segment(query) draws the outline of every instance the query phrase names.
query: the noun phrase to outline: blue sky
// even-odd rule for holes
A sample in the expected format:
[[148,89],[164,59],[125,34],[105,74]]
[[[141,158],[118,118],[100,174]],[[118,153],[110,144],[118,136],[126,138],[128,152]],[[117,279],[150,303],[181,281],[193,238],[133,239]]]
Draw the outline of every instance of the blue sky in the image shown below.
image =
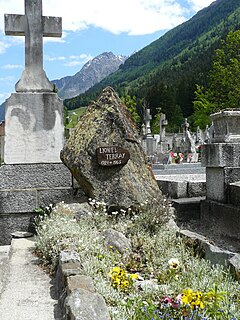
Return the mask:
[[[57,38],[44,38],[44,68],[50,80],[57,79],[65,76],[72,75],[79,71],[86,62],[101,53],[110,51],[118,55],[124,55],[128,56],[146,46],[157,39],[167,31],[189,19],[199,10],[211,4],[213,0],[100,0],[42,0],[43,6],[43,14],[47,16],[60,16],[63,20],[63,35],[61,39]],[[15,37],[5,36],[4,31],[4,13],[24,14],[24,0],[0,0],[0,98],[1,104],[11,93],[15,91],[14,86],[19,79],[24,68],[24,37]]]

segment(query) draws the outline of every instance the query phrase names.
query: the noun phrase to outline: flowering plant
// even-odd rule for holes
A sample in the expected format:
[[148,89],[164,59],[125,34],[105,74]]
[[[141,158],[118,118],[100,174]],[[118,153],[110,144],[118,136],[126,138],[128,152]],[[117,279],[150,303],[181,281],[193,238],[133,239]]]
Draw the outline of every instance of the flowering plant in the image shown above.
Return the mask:
[[[63,203],[53,208],[50,214],[45,214],[38,219],[36,245],[35,251],[40,258],[43,265],[51,266],[51,270],[56,270],[59,254],[63,250],[73,250],[79,253],[83,273],[93,278],[96,290],[104,297],[112,320],[158,320],[162,319],[187,320],[227,320],[240,319],[240,290],[239,283],[233,279],[223,266],[211,266],[208,261],[195,257],[180,238],[176,237],[176,233],[171,226],[165,223],[155,212],[145,211],[151,204],[145,204],[136,214],[120,211],[116,214],[106,214],[106,205],[102,202],[90,200],[90,212],[77,220],[68,205]],[[128,256],[106,247],[101,231],[110,227],[122,233],[131,241],[132,249]],[[167,202],[164,202],[161,207],[162,215],[166,212]]]
[[127,274],[127,272],[123,269],[119,267],[113,267],[109,273],[112,283],[114,287],[115,288],[119,288],[123,291],[126,291],[133,283],[133,281],[138,279],[138,275],[136,274]]
[[172,151],[170,151],[171,162],[174,163],[178,163],[182,162],[184,158],[184,154],[182,153],[175,153]]

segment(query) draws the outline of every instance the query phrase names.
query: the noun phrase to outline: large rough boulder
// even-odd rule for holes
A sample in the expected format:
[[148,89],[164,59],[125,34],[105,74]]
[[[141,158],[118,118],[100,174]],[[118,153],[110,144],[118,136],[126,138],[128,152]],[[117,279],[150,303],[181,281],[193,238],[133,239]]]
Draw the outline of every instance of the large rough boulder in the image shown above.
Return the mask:
[[162,196],[139,140],[138,133],[129,113],[126,107],[112,88],[108,87],[103,90],[102,94],[96,102],[92,102],[87,111],[80,119],[75,130],[70,137],[61,153],[61,158],[63,162],[70,170],[81,187],[89,197],[104,201],[111,207],[123,208],[136,207],[145,202],[146,200],[156,206],[161,202]]

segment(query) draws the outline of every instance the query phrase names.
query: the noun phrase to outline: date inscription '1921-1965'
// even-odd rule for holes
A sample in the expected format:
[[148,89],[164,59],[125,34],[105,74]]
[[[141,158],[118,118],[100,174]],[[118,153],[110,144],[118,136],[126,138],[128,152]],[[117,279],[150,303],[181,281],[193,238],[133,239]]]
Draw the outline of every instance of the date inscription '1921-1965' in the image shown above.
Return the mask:
[[96,149],[97,160],[99,165],[104,166],[113,166],[126,164],[130,158],[130,155],[128,150],[124,148],[117,146],[107,146],[105,147],[100,147]]

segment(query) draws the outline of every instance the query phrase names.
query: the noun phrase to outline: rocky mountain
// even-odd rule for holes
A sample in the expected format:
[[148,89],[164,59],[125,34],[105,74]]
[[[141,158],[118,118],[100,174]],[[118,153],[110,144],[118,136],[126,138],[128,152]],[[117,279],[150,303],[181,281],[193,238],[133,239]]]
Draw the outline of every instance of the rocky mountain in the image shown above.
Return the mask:
[[110,52],[104,52],[93,59],[89,61],[83,66],[81,70],[74,75],[65,77],[58,80],[51,81],[57,86],[59,95],[62,99],[71,98],[80,94],[83,93],[94,85],[99,82],[107,76],[114,72],[118,69],[120,65],[124,63],[127,57],[123,56],[117,56]]
[[196,84],[205,85],[208,79],[208,73],[211,68],[215,49],[219,47],[221,40],[225,38],[229,31],[234,31],[240,28],[240,0],[218,0],[213,2],[210,6],[201,10],[189,20],[174,28],[155,41],[129,57],[120,67],[117,71],[113,73],[91,88],[87,92],[64,102],[68,109],[74,109],[79,107],[88,105],[88,103],[96,98],[104,87],[109,86],[113,87],[118,93],[121,96],[127,93],[131,96],[135,96],[140,106],[143,99],[151,110],[152,116],[156,115],[159,109],[166,114],[169,125],[172,125],[171,130],[175,130],[180,127],[182,122],[185,117],[189,117],[193,112],[193,106],[194,92],[196,89]]

